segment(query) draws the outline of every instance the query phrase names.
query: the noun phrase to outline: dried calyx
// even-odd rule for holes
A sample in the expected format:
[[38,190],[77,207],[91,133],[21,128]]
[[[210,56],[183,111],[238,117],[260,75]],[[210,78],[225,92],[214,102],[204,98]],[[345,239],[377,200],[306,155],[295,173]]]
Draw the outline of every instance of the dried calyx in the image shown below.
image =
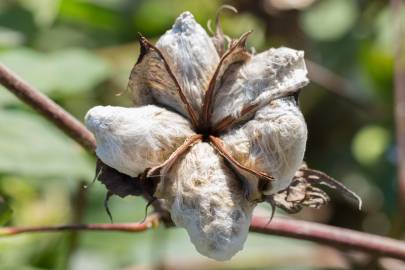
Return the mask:
[[250,31],[236,40],[227,40],[219,26],[211,39],[190,12],[184,12],[177,19],[172,29],[167,31],[154,46],[145,37],[140,37],[141,54],[131,73],[128,85],[135,107],[131,108],[97,106],[86,114],[86,125],[95,135],[97,141],[98,177],[106,186],[109,193],[124,197],[128,195],[144,195],[161,200],[170,213],[173,222],[178,226],[185,228],[197,250],[208,257],[225,261],[242,249],[247,236],[253,210],[257,203],[265,201],[290,212],[299,211],[303,206],[318,207],[329,201],[328,195],[320,189],[325,185],[350,197],[358,199],[354,194],[326,175],[302,166],[307,136],[306,124],[296,101],[297,92],[308,83],[303,52],[287,48],[270,49],[257,55],[250,54],[244,47]]

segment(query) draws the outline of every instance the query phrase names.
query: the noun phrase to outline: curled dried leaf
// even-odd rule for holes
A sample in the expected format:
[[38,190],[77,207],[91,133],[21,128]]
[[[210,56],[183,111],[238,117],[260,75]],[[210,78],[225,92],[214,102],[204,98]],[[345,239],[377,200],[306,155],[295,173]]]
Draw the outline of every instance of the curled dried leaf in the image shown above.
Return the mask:
[[361,201],[360,197],[341,183],[322,172],[310,169],[303,165],[296,173],[290,186],[284,190],[275,194],[266,197],[266,201],[270,202],[273,205],[284,210],[289,213],[298,213],[303,207],[318,208],[324,205],[330,201],[329,195],[324,191],[325,187],[328,191],[333,190],[338,191],[338,194],[342,195],[352,201],[355,200],[361,209]]
[[215,33],[213,37],[211,38],[219,56],[221,56],[225,53],[227,49],[227,44],[231,43],[231,39],[227,36],[223,32],[220,20],[220,16],[223,11],[226,10],[230,10],[234,12],[234,13],[238,13],[237,9],[234,7],[230,5],[223,5],[218,8],[215,21],[216,27]]
[[362,199],[354,192],[340,182],[323,172],[316,170],[311,169],[304,165],[299,170],[297,173],[300,177],[305,178],[312,186],[317,187],[321,189],[324,189],[330,192],[335,193],[340,196],[342,196],[349,201],[357,204],[359,210],[363,209],[362,208]]
[[295,179],[287,189],[281,192],[266,197],[266,201],[270,202],[273,205],[291,214],[301,211],[303,207],[318,208],[326,204],[330,200],[328,195],[323,191],[317,188],[315,188],[302,181]]

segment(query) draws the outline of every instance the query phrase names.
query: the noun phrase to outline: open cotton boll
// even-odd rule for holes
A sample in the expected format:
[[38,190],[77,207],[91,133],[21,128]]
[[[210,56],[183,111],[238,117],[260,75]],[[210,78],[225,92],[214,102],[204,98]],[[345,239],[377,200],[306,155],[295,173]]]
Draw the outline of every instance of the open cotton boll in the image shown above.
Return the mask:
[[309,81],[307,77],[307,71],[304,59],[304,52],[284,47],[276,48],[272,48],[254,56],[239,68],[234,69],[230,69],[225,73],[220,86],[216,91],[217,95],[215,101],[214,109],[211,121],[213,125],[229,115],[239,119],[243,110],[248,107],[254,105],[262,106],[273,99],[284,95],[288,95],[305,86]]
[[193,15],[188,11],[182,13],[176,20],[172,28],[163,35],[158,41],[156,45],[164,55],[184,92],[185,95],[189,100],[192,106],[198,113],[201,109],[204,93],[219,61],[219,56],[211,39],[201,25],[196,22]]
[[247,237],[253,208],[255,204],[250,203],[244,198],[241,184],[224,164],[223,160],[208,143],[201,142],[191,147],[189,152],[177,161],[170,170],[163,182],[158,185],[156,196],[164,199],[171,213],[171,217],[177,226],[184,227],[197,250],[204,255],[217,260],[227,260],[241,250]]
[[230,151],[232,156],[242,164],[250,168],[262,171],[274,177],[274,181],[263,193],[267,195],[275,193],[288,187],[295,173],[302,164],[306,146],[307,134],[307,129],[305,121],[300,111],[292,97],[282,99],[273,101],[268,105],[257,111],[254,118],[240,127],[222,136],[226,148]]
[[96,140],[96,154],[104,163],[122,173],[135,177],[142,173],[145,169],[159,165],[165,161],[188,137],[194,134],[190,127],[189,123],[186,119],[179,115],[162,108],[152,105],[133,108],[129,108],[109,106],[97,106],[89,110],[85,117],[85,125],[94,133]]

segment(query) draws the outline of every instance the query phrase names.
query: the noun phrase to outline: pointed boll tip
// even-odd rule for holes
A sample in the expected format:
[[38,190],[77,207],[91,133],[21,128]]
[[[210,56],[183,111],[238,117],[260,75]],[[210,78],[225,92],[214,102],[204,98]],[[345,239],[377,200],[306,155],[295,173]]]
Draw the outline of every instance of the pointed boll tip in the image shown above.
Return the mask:
[[189,31],[192,30],[197,24],[197,23],[192,13],[188,11],[185,11],[178,16],[172,28],[175,31],[186,32],[188,29]]
[[97,115],[98,115],[98,111],[102,108],[99,108],[104,106],[96,106],[92,108],[85,114],[84,121],[86,126],[90,131],[94,133],[97,127],[97,123],[96,123],[98,118]]
[[86,127],[92,132],[95,133],[102,125],[105,121],[107,119],[112,115],[111,109],[112,111],[113,107],[111,106],[100,106],[100,105],[92,108],[87,112],[84,118],[85,123]]
[[101,115],[105,114],[106,108],[108,107],[99,105],[94,107],[93,107],[86,113],[85,117],[85,121],[91,121],[95,119],[95,118],[99,118]]
[[189,11],[185,11],[183,12],[177,17],[176,22],[176,24],[179,20],[179,22],[184,21],[190,20],[195,21],[194,15]]

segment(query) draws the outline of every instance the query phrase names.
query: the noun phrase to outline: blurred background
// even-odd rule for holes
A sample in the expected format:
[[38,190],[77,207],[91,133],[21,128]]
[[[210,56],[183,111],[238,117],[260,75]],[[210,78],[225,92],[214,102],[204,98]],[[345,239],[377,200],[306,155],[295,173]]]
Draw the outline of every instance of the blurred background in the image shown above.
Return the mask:
[[[293,217],[399,238],[405,237],[397,201],[393,109],[393,47],[394,41],[392,15],[388,1],[380,0],[357,1],[347,0],[239,0],[235,1],[205,0],[0,0],[0,62],[6,65],[81,120],[90,107],[101,104],[130,106],[129,98],[124,94],[129,73],[139,54],[137,39],[138,31],[154,41],[170,27],[181,11],[190,10],[201,25],[207,29],[207,22],[214,19],[218,6],[229,3],[239,10],[238,15],[225,10],[221,19],[225,33],[235,38],[244,32],[253,29],[248,45],[259,52],[270,47],[286,46],[305,51],[311,82],[301,93],[300,104],[308,124],[309,134],[306,159],[309,166],[323,171],[345,183],[364,199],[363,211],[337,197],[328,206],[318,210],[306,210]],[[203,257],[195,251],[183,229],[157,230],[136,234],[85,232],[81,233],[29,234],[0,239],[0,269],[42,270],[49,269],[95,270],[180,269],[405,269],[399,262],[387,259],[377,261],[360,253],[340,251],[304,241],[250,234],[244,249],[229,262],[218,263]],[[89,184],[94,175],[95,160],[75,143],[0,86],[0,226],[33,226],[79,222],[108,224],[109,220],[103,206],[105,189],[98,181],[84,190],[83,184]],[[115,222],[135,222],[143,219],[145,202],[139,198],[120,199],[113,197],[109,205]],[[269,206],[257,208],[258,214],[270,216]]]

